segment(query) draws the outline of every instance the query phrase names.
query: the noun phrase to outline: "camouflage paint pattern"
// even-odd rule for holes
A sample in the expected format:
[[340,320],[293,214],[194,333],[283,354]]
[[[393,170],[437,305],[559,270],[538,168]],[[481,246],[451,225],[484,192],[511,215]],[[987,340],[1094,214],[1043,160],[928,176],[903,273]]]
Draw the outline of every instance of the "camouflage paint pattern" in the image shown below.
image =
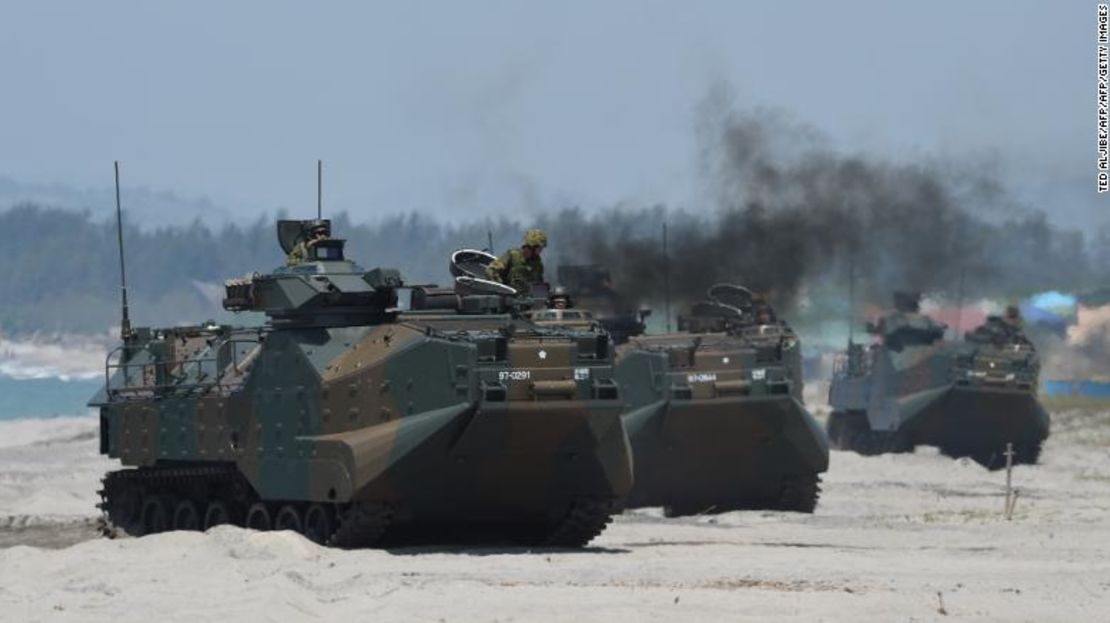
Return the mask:
[[390,504],[400,521],[461,523],[549,521],[580,497],[620,501],[632,487],[632,464],[605,333],[516,327],[508,315],[483,316],[400,314],[393,306],[400,281],[392,271],[364,271],[354,263],[315,261],[228,283],[228,308],[265,311],[272,319],[264,328],[198,327],[136,330],[112,361],[106,386],[90,403],[101,410],[101,451],[126,466],[155,469],[203,465],[229,466],[245,478],[257,499],[274,501]]
[[801,402],[800,359],[797,338],[778,335],[779,326],[762,329],[777,334],[764,341],[742,333],[679,333],[635,338],[619,348],[617,378],[625,392],[626,411],[625,420],[636,459],[635,485],[629,497],[628,506],[664,505],[691,511],[739,508],[774,508],[779,504],[784,482],[794,478],[813,478],[828,468],[827,436]]
[[[829,436],[842,447],[872,453],[885,450],[906,451],[917,445],[936,445],[949,454],[972,457],[992,467],[1001,467],[1006,443],[1013,443],[1021,462],[1035,462],[1042,442],[1049,435],[1049,416],[1037,399],[1039,361],[1031,343],[992,344],[938,339],[929,343],[911,344],[896,349],[879,342],[869,346],[851,345],[847,354],[837,362],[828,400],[834,411],[829,423]],[[888,436],[891,443],[872,448],[863,437]]]

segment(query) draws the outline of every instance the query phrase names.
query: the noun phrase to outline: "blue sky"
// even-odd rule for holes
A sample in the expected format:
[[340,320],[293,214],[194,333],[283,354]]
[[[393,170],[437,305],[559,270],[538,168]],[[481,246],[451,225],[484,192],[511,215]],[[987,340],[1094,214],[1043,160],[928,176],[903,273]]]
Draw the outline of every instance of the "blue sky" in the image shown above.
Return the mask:
[[415,209],[439,216],[533,212],[569,204],[592,206],[626,201],[702,207],[705,194],[697,171],[696,107],[714,84],[730,84],[738,107],[770,107],[827,135],[837,148],[905,161],[940,158],[971,167],[990,162],[1019,201],[1044,208],[1060,220],[1105,224],[1105,202],[1094,193],[1095,3],[1085,2],[933,2],[929,3],[848,2],[325,2],[4,2],[0,12],[0,175],[24,184],[57,184],[100,191],[111,185],[111,160],[123,160],[126,183],[208,200],[243,219],[282,207],[294,212],[315,210],[315,159],[325,159],[327,209],[345,209],[359,220]]

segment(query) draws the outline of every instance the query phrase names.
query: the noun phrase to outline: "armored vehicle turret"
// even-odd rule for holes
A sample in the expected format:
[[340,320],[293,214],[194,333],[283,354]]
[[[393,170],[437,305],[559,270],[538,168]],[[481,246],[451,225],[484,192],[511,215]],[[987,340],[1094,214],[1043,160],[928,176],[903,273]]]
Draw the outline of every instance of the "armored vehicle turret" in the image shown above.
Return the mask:
[[532,327],[516,321],[517,293],[462,278],[450,292],[422,286],[410,289],[410,311],[398,305],[406,289],[396,269],[364,269],[344,257],[344,241],[318,236],[303,244],[318,222],[280,221],[277,234],[291,265],[227,282],[227,310],[264,312],[268,322],[252,329],[218,325],[130,330],[107,363],[105,388],[89,403],[100,410],[100,450],[127,467],[107,474],[101,494],[109,531],[142,534],[231,523],[261,530],[291,528],[319,542],[346,547],[370,546],[407,527],[434,538],[478,532],[554,546],[582,546],[602,530],[631,486],[631,463],[606,335]]
[[917,293],[897,293],[894,311],[868,327],[877,339],[872,345],[850,343],[847,352],[836,362],[829,398],[832,411],[826,427],[834,447],[870,454],[911,451],[916,445],[934,445],[952,457],[968,456],[991,469],[1004,466],[1006,445],[1012,443],[1015,463],[1035,463],[1049,431],[1049,416],[1036,398],[1040,363],[1034,348],[1013,318],[992,317],[982,326],[966,334],[963,340],[945,340],[946,327],[921,313]]

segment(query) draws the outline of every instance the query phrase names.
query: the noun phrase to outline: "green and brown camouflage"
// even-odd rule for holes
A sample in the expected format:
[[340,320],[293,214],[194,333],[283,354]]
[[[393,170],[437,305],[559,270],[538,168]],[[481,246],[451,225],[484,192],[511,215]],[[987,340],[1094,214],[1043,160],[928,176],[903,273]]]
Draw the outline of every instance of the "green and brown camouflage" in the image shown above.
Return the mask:
[[871,328],[879,340],[870,346],[852,343],[835,364],[829,399],[833,411],[826,426],[833,446],[866,454],[909,451],[918,445],[931,445],[954,457],[967,456],[992,469],[1004,466],[1006,445],[1012,444],[1015,462],[1035,463],[1049,431],[1049,416],[1036,397],[1040,363],[1035,349],[1018,328],[994,317],[960,341],[944,339],[945,327],[913,309],[899,309]]
[[492,280],[507,285],[520,292],[528,292],[532,284],[544,282],[544,268],[542,260],[537,253],[526,258],[521,248],[514,248],[507,251],[488,266],[486,276]]
[[749,295],[743,303],[730,297],[750,292],[736,286],[716,286],[710,290],[710,300],[694,305],[691,315],[679,318],[679,333],[634,337],[618,348],[616,377],[626,404],[625,420],[635,455],[635,481],[627,506],[664,506],[667,514],[675,515],[746,508],[766,508],[811,512],[817,502],[819,474],[828,468],[828,445],[824,432],[802,403],[800,344],[794,332],[783,323],[757,324]]
[[[514,304],[503,296],[451,292],[429,305],[429,288],[412,288],[413,309],[402,311],[397,304],[404,285],[395,269],[365,270],[343,257],[343,240],[327,239],[313,246],[302,264],[228,282],[225,308],[265,312],[269,321],[259,328],[208,326],[134,330],[109,361],[106,386],[91,402],[101,413],[101,451],[130,467],[107,475],[103,494],[107,518],[115,528],[134,533],[203,528],[219,523],[298,530],[317,541],[359,547],[412,527],[441,538],[458,529],[490,528],[497,539],[512,537],[534,543],[581,546],[602,530],[631,487],[631,460],[607,337],[602,333],[537,328],[513,316]],[[279,222],[279,239],[288,253],[301,221]]]

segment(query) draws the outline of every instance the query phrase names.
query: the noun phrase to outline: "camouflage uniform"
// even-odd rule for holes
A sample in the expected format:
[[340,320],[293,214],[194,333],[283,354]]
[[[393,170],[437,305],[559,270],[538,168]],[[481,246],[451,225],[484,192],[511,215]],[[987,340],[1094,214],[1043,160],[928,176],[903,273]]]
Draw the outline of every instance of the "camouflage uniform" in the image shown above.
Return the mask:
[[1015,335],[1023,333],[1023,326],[1024,322],[1019,308],[1015,305],[1011,305],[1006,308],[1005,314],[1002,320],[1005,323],[1011,334]]
[[974,342],[999,344],[1028,343],[1028,340],[1023,331],[1023,321],[1017,307],[1011,306],[1006,309],[1005,316],[989,315],[984,324],[967,334],[967,339]]
[[293,248],[288,255],[286,265],[292,267],[300,264],[304,262],[308,256],[308,246],[306,240],[300,240]]
[[526,259],[520,249],[511,249],[489,265],[487,270],[491,279],[510,286],[522,294],[527,295],[530,291],[532,284],[542,283],[544,270],[541,258],[535,255]]
[[327,228],[316,227],[313,231],[307,238],[301,238],[288,254],[286,265],[290,267],[296,266],[306,261],[309,256],[309,249],[315,244],[315,240],[312,235],[318,233],[322,233],[326,239],[329,234]]
[[511,249],[487,266],[487,273],[490,279],[510,286],[520,294],[527,296],[531,290],[531,285],[544,282],[544,270],[542,261],[538,253],[534,253],[528,258],[524,257],[523,247],[532,247],[538,249],[546,247],[547,237],[541,230],[534,229],[527,231],[524,237],[524,243],[521,248]]

